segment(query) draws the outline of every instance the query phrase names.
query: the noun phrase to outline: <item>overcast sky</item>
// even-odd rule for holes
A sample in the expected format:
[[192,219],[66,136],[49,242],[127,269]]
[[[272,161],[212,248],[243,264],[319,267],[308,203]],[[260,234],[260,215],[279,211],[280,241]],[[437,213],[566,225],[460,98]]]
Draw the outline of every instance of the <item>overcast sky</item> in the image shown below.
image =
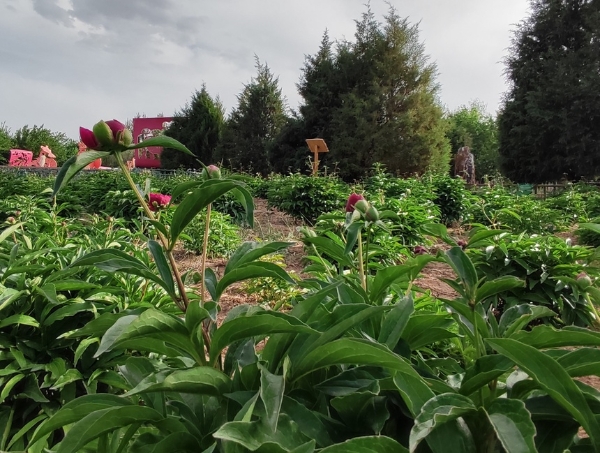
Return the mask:
[[[356,21],[366,9],[363,0],[0,0],[0,118],[13,132],[24,125],[43,125],[77,139],[79,125],[90,127],[100,119],[129,119],[138,113],[153,116],[161,113],[168,116],[180,109],[204,82],[212,95],[219,95],[228,112],[236,106],[236,96],[255,73],[255,53],[279,78],[280,85],[290,107],[296,109],[301,100],[296,89],[305,55],[316,53],[325,28],[333,40],[353,39]],[[515,25],[528,15],[529,0],[389,0],[400,16],[419,24],[420,36],[431,59],[438,66],[441,102],[451,111],[474,100],[485,102],[490,113],[495,113],[506,87],[503,62]],[[379,20],[389,7],[383,0],[371,0],[371,8]]]

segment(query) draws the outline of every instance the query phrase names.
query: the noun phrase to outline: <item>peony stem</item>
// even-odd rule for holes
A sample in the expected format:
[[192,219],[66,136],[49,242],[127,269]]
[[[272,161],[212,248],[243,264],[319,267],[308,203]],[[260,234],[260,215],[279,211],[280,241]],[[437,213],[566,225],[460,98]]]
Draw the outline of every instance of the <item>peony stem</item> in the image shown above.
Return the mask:
[[[165,251],[175,278],[183,304],[179,300],[175,300],[175,302],[182,311],[185,312],[189,304],[189,300],[186,293],[184,284],[172,253],[169,249],[169,244],[167,239],[160,231],[156,231]],[[156,220],[154,213],[150,210],[149,206],[137,187],[131,176],[130,172],[127,166],[124,162],[121,153],[116,153],[115,155],[116,159],[130,186],[134,192],[147,217],[151,220]]]
[[362,288],[366,291],[366,285],[365,272],[364,265],[363,256],[362,235],[360,230],[358,233],[358,245],[359,271],[361,284]]
[[206,261],[208,249],[208,245],[210,225],[211,213],[212,203],[207,205],[207,210],[205,222],[205,228],[203,242],[203,247],[201,269],[202,288],[201,295],[201,306],[203,306],[205,301],[205,281]]

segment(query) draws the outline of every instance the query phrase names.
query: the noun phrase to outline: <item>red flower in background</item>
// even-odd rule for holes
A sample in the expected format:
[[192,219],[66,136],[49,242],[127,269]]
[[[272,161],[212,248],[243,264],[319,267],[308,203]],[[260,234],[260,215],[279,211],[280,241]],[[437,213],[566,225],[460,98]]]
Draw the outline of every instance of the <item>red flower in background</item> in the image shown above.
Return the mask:
[[160,209],[165,208],[170,202],[172,197],[170,195],[166,195],[158,193],[149,193],[149,207],[151,211],[156,211]]
[[359,194],[354,193],[349,196],[346,206],[346,211],[347,213],[352,212],[354,211],[354,207],[357,202],[361,200],[365,200],[363,196]]

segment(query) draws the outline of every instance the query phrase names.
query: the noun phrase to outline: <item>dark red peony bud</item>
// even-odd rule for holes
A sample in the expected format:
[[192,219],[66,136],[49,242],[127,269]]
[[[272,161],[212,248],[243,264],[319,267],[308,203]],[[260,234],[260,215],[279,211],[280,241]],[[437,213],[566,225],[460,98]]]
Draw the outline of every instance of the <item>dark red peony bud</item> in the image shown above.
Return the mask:
[[346,212],[353,212],[355,207],[356,203],[361,200],[365,200],[363,196],[359,194],[354,193],[349,196],[346,206]]
[[99,144],[94,134],[91,130],[81,127],[80,128],[80,136],[81,140],[85,145],[88,149],[93,150],[99,147]]

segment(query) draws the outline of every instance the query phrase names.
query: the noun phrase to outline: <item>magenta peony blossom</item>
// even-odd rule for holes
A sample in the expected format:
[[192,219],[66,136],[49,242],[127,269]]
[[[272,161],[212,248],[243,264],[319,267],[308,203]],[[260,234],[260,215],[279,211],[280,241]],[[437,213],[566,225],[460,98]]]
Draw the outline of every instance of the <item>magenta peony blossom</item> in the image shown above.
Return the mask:
[[428,252],[426,248],[422,246],[419,245],[414,247],[413,252],[416,255],[420,255],[427,254]]
[[164,208],[169,204],[171,200],[171,196],[158,193],[149,193],[149,206],[150,210],[155,211]]
[[349,196],[346,206],[346,212],[349,213],[354,211],[355,204],[360,200],[364,200],[363,196],[359,194],[354,193]]

